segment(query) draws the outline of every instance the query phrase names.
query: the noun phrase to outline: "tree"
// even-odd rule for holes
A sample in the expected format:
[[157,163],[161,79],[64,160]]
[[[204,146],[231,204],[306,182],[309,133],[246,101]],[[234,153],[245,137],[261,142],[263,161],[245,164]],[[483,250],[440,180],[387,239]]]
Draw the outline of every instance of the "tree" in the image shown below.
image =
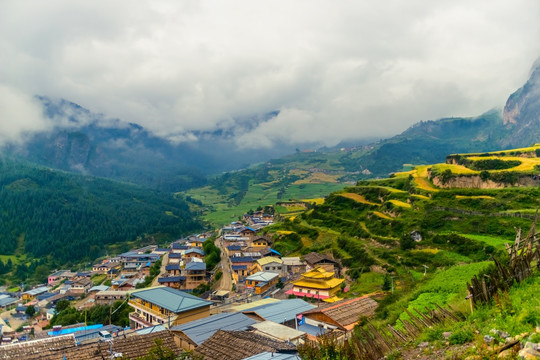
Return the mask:
[[30,305],[26,308],[25,313],[25,314],[29,316],[29,317],[33,317],[35,315],[36,311],[35,307],[32,305]]
[[382,290],[385,291],[389,291],[391,288],[391,279],[389,275],[387,274],[386,274],[383,281]]
[[400,241],[400,247],[402,250],[406,250],[411,249],[415,247],[415,243],[410,233],[405,233],[401,236]]

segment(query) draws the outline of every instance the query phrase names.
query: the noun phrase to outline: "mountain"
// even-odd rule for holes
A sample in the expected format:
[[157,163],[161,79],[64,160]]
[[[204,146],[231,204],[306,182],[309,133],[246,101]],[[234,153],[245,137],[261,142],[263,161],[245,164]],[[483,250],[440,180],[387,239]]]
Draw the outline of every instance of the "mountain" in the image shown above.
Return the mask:
[[[147,242],[162,243],[203,229],[203,224],[196,220],[184,201],[169,194],[150,190],[129,184],[54,170],[2,157],[0,161],[0,251],[5,262],[7,256],[15,265],[20,262],[24,266],[38,263],[55,267],[77,264],[83,261],[91,261],[109,251],[115,253],[125,251],[135,242]],[[24,282],[26,270],[14,275]]]
[[503,123],[505,128],[511,135],[501,140],[500,145],[504,147],[518,147],[524,144],[529,144],[538,142],[540,135],[540,58],[532,68],[531,75],[529,79],[524,86],[519,89],[510,96],[504,108],[503,117]]
[[[175,192],[205,184],[207,175],[243,168],[255,163],[294,152],[294,145],[277,144],[273,149],[252,150],[248,151],[239,149],[235,142],[235,129],[218,129],[214,131],[189,133],[196,140],[176,143],[155,135],[139,125],[97,114],[67,100],[38,97],[43,105],[45,115],[53,125],[47,130],[32,134],[21,144],[11,144],[3,147],[2,152],[46,166],[69,171],[131,182],[165,191]],[[261,117],[238,120],[244,130],[277,115],[273,112]]]

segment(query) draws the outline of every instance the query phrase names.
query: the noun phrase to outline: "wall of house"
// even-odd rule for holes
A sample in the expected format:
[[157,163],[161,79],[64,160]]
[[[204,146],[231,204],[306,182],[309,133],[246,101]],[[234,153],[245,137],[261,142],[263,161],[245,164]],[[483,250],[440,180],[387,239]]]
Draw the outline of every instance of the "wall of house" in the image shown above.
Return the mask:
[[207,306],[182,313],[181,313],[177,316],[173,323],[173,325],[179,325],[185,323],[203,318],[210,316],[210,305]]

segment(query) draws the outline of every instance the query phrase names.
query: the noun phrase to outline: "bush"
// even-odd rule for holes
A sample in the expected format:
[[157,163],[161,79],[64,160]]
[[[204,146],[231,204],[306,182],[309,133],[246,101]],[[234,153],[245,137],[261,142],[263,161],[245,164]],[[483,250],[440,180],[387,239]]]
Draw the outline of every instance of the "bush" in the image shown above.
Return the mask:
[[465,343],[470,342],[473,340],[474,336],[473,332],[469,329],[458,329],[457,331],[453,332],[449,338],[449,341],[450,345],[460,345]]

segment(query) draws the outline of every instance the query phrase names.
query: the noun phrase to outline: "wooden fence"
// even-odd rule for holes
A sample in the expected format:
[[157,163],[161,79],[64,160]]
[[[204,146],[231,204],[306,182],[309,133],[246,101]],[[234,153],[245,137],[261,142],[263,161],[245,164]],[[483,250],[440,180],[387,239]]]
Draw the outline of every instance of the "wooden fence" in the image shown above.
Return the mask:
[[512,245],[506,244],[506,248],[509,254],[509,259],[507,263],[502,263],[499,259],[494,259],[495,268],[490,272],[481,276],[477,275],[471,279],[470,283],[466,283],[472,308],[481,304],[489,302],[501,291],[506,291],[515,283],[519,283],[533,274],[534,261],[536,266],[540,270],[540,233],[536,233],[536,227],[538,210],[534,221],[526,237],[522,238],[521,229],[517,229],[516,242]]

